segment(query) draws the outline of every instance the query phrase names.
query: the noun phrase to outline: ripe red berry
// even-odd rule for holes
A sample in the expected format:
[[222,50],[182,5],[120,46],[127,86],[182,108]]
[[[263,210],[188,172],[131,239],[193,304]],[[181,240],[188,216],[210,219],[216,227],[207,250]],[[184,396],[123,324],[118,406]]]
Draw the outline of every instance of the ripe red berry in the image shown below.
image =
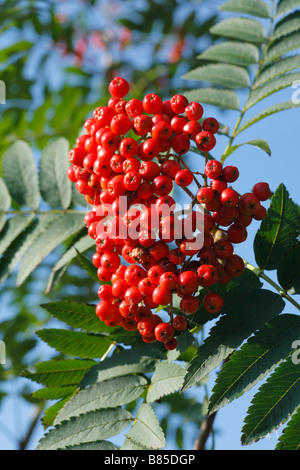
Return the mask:
[[241,198],[240,200],[239,207],[241,213],[248,215],[253,215],[259,210],[261,206],[259,198],[255,194],[251,193],[245,193]]
[[257,183],[253,188],[253,193],[258,197],[260,201],[265,201],[271,197],[271,191],[269,186],[268,183]]
[[231,182],[230,183],[234,182],[238,179],[239,175],[239,171],[238,168],[231,166],[227,166],[223,168],[222,175],[223,179],[227,182]]
[[154,333],[157,340],[164,343],[169,341],[173,338],[175,331],[174,327],[168,323],[159,323],[155,328]]
[[186,328],[187,330],[188,323],[187,319],[184,317],[180,315],[177,315],[173,320],[172,324],[175,329],[175,330],[180,331],[184,331]]
[[220,199],[222,204],[228,207],[232,207],[236,206],[239,202],[240,198],[239,194],[234,190],[231,188],[227,188],[222,191]]
[[170,304],[172,300],[172,293],[166,289],[163,288],[159,286],[154,289],[152,296],[153,303],[154,301],[156,304],[166,306]]
[[218,121],[214,118],[210,117],[212,118],[208,118],[203,121],[202,126],[204,131],[208,131],[214,134],[216,134],[217,133],[219,129],[219,125]]
[[195,294],[197,292],[199,285],[199,279],[196,273],[192,271],[186,271],[182,273],[181,273],[178,278],[178,289],[179,293],[183,295],[183,296]]
[[143,337],[150,337],[154,335],[154,332],[157,325],[157,323],[155,319],[151,317],[146,317],[146,318],[140,321],[137,326],[138,330]]
[[166,342],[165,341],[165,346],[167,350],[171,351],[176,349],[178,345],[178,340],[177,342],[176,338],[172,338],[172,339]]
[[149,114],[156,114],[162,111],[163,105],[161,98],[157,95],[153,93],[150,93],[145,96],[143,100],[143,107],[145,112]]
[[215,179],[222,175],[222,165],[219,161],[215,160],[211,160],[206,164],[205,169],[205,173],[207,177],[211,179]]
[[215,314],[219,313],[221,310],[223,306],[223,301],[222,297],[218,294],[214,293],[209,293],[204,297],[203,301],[203,305],[205,309],[208,313]]
[[184,296],[181,301],[180,304],[180,308],[184,314],[185,313],[187,315],[192,315],[198,310],[199,306],[199,301],[196,297],[190,296]]
[[197,194],[197,198],[200,203],[205,204],[210,203],[213,201],[214,197],[214,192],[211,188],[207,187],[204,187],[200,188]]
[[185,109],[185,113],[187,118],[192,121],[197,121],[202,118],[204,110],[201,104],[197,102],[190,102]]
[[208,152],[212,150],[215,146],[216,144],[216,140],[215,135],[208,131],[203,131],[196,135],[195,140],[196,145],[199,150],[204,152]]
[[109,87],[109,91],[112,96],[116,98],[122,98],[128,94],[130,88],[129,84],[124,78],[120,77],[116,77],[110,82]]
[[182,187],[186,187],[190,185],[193,181],[193,175],[190,170],[186,169],[181,169],[183,170],[178,171],[175,176],[175,181],[178,186]]
[[171,98],[170,103],[171,109],[177,114],[181,114],[185,112],[185,109],[189,103],[187,98],[183,95],[178,94],[176,95],[175,95]]

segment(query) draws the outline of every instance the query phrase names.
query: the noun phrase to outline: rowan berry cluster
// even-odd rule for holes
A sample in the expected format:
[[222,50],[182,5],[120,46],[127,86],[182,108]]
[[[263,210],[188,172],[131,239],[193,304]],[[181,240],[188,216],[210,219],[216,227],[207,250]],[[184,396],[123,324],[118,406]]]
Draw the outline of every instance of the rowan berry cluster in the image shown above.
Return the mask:
[[[234,251],[234,245],[246,240],[248,227],[253,219],[262,220],[267,212],[260,203],[271,197],[268,183],[258,183],[251,192],[241,196],[229,185],[237,180],[240,171],[235,167],[223,167],[219,161],[208,159],[208,152],[215,147],[219,124],[215,118],[202,119],[204,109],[199,102],[189,102],[184,95],[176,95],[164,102],[157,94],[149,93],[141,100],[134,98],[128,101],[123,98],[129,93],[129,83],[124,79],[118,76],[109,85],[110,98],[106,106],[95,108],[92,118],[87,119],[84,125],[86,133],[77,139],[76,146],[69,152],[69,159],[72,164],[68,171],[68,177],[93,208],[84,218],[89,236],[95,240],[96,250],[93,259],[101,285],[98,292],[100,301],[96,307],[96,313],[101,321],[112,327],[121,326],[128,331],[139,331],[145,343],[163,342],[169,351],[177,347],[176,336],[189,327],[189,319],[201,306],[197,293],[201,286],[206,292],[202,305],[209,313],[216,314],[222,311],[223,301],[220,295],[210,291],[211,285],[227,283],[244,272],[244,262]],[[192,172],[181,157],[190,150],[191,140],[207,157],[201,186],[196,178],[199,173]],[[174,185],[181,187],[192,199],[192,209],[187,216],[180,219],[176,211],[176,203],[171,195]],[[180,296],[181,315],[173,316],[173,294]],[[156,313],[152,312],[161,306],[169,308],[169,320],[165,321]],[[198,193],[194,194],[187,188],[195,181],[198,185]],[[195,205],[201,206],[201,221],[199,221]],[[191,227],[188,237],[185,230],[187,221]]]

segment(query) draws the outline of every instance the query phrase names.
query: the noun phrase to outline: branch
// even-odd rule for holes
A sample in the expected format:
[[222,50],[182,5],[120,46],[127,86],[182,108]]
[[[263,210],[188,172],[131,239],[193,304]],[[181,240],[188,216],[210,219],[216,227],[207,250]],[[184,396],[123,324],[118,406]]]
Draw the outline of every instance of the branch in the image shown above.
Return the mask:
[[206,417],[201,426],[200,431],[199,437],[195,441],[193,450],[198,450],[202,451],[205,450],[206,444],[209,437],[212,431],[217,412],[215,412],[210,415]]

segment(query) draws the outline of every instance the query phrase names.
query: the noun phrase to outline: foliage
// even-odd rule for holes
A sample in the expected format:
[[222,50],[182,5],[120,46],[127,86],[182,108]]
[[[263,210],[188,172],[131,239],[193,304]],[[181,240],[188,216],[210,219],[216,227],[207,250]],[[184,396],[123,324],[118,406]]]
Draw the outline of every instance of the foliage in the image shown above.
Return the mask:
[[[257,268],[245,261],[247,269],[242,277],[216,289],[224,299],[222,314],[214,323],[207,337],[202,341],[203,326],[213,320],[201,308],[193,317],[193,330],[182,337],[176,350],[168,353],[158,346],[143,345],[137,335],[106,327],[95,320],[95,307],[90,301],[71,299],[62,289],[57,292],[58,301],[44,302],[45,319],[53,318],[67,325],[60,328],[41,327],[36,335],[56,351],[54,359],[39,362],[33,370],[24,364],[22,376],[44,386],[32,394],[32,399],[50,404],[43,417],[44,427],[49,429],[38,445],[39,450],[74,449],[164,449],[170,430],[170,414],[181,408],[181,417],[199,428],[204,419],[259,384],[259,388],[245,418],[241,440],[246,445],[261,439],[288,422],[276,448],[285,450],[299,448],[299,366],[293,362],[295,341],[299,339],[300,316],[289,313],[288,304],[300,310],[294,296],[299,294],[299,207],[290,197],[287,189],[282,183],[274,192],[268,212],[255,237],[254,248]],[[78,75],[80,85],[62,85],[57,94],[45,87],[42,106],[31,114],[20,106],[20,99],[30,100],[30,83],[26,81],[17,106],[9,108],[3,119],[2,168],[3,177],[0,181],[0,257],[0,282],[4,281],[17,270],[17,285],[24,289],[43,261],[52,253],[55,260],[50,269],[46,292],[55,294],[55,289],[67,282],[68,268],[75,262],[80,264],[91,278],[87,285],[91,286],[95,274],[88,255],[92,245],[83,226],[84,205],[72,191],[65,171],[57,172],[57,162],[67,169],[67,151],[93,102],[87,104],[88,86],[97,71],[90,72],[85,56],[81,56],[80,68],[68,70],[73,75]],[[236,138],[253,125],[273,114],[299,106],[291,102],[277,103],[244,120],[245,116],[258,103],[265,105],[266,98],[299,80],[299,54],[293,53],[299,46],[299,12],[293,12],[300,3],[283,0],[268,2],[257,0],[230,0],[222,3],[221,11],[230,12],[228,18],[216,24],[214,14],[199,30],[195,11],[176,30],[177,38],[201,35],[209,29],[216,41],[198,56],[200,66],[187,56],[188,72],[184,74],[188,98],[239,113],[233,132],[222,126],[221,131],[229,140],[222,156],[223,161],[245,144],[257,147],[270,156],[272,146],[261,138],[236,144]],[[170,93],[181,68],[172,63],[164,67],[156,54],[148,72],[134,68],[130,72],[137,86],[136,96],[148,87]],[[139,39],[151,36],[154,21],[163,9],[154,1],[149,1],[147,9],[139,11],[136,18],[118,18],[118,23],[129,29]],[[56,43],[64,39],[68,52],[75,39],[70,23],[59,24],[53,18],[55,9],[53,4],[43,17],[36,14],[34,23],[36,34],[50,31]],[[208,404],[193,401],[188,392],[193,386],[199,396],[209,374],[218,370],[217,379]],[[6,74],[22,71],[30,44],[19,43],[15,51],[24,53],[4,69]],[[31,9],[18,11],[18,2],[9,2],[14,9],[15,27],[22,32]],[[165,19],[160,28],[164,39],[175,33],[174,24]],[[106,70],[106,78],[114,71],[126,70],[126,64],[117,61]],[[179,424],[175,429],[178,448],[184,447]],[[160,407],[165,404],[168,408],[167,416],[159,421]],[[168,11],[174,11],[181,3],[168,0]],[[38,172],[34,152],[42,148]],[[2,50],[3,62],[14,52]],[[28,351],[36,344],[22,342],[22,346]],[[22,328],[27,329],[30,319],[27,312]],[[267,275],[266,270],[277,276],[278,284]],[[34,142],[32,151],[26,140]],[[7,4],[7,22],[11,13]],[[240,90],[245,102],[241,106]],[[153,43],[157,53],[161,47]]]

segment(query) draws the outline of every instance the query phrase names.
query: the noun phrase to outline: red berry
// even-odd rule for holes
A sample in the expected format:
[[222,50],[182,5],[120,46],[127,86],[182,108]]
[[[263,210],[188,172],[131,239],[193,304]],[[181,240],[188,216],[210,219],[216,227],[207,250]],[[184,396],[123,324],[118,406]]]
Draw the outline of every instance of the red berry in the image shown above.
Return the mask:
[[215,314],[220,312],[223,306],[223,300],[221,296],[215,293],[209,293],[204,297],[203,301],[203,305],[205,309],[208,313]]
[[253,188],[253,193],[258,197],[260,201],[265,201],[271,197],[271,191],[269,186],[268,183],[257,183]]
[[172,324],[175,329],[175,330],[179,331],[183,331],[187,328],[188,324],[188,322],[186,318],[180,315],[177,315],[173,320]]
[[189,103],[187,98],[185,96],[178,94],[179,95],[175,95],[171,98],[170,103],[171,109],[177,114],[181,114],[185,112],[185,109]]
[[223,168],[222,175],[223,179],[227,182],[231,182],[230,183],[234,182],[238,179],[239,175],[239,171],[238,168],[231,166],[227,166]]
[[218,121],[214,118],[208,118],[203,121],[202,126],[204,131],[208,131],[214,134],[216,134],[217,133],[219,129],[219,125]]
[[172,300],[172,293],[166,289],[163,288],[159,286],[154,289],[152,296],[153,303],[154,301],[156,304],[165,306],[170,304]]
[[210,132],[206,131],[203,131],[196,135],[195,139],[196,145],[200,151],[207,152],[211,151],[215,146],[216,144],[216,139],[214,135]]
[[157,95],[153,93],[150,93],[145,96],[143,100],[143,107],[145,112],[149,114],[156,114],[162,111],[163,105],[161,98]]
[[112,96],[116,98],[122,98],[128,94],[130,87],[127,81],[124,79],[120,77],[116,77],[110,82],[109,87],[109,91]]
[[155,328],[154,333],[157,340],[165,343],[169,341],[173,338],[174,334],[175,331],[173,326],[168,323],[159,323]]
[[205,169],[205,173],[207,177],[211,179],[215,179],[222,175],[222,165],[219,161],[215,160],[211,160],[206,164]]
[[185,296],[186,295],[191,295],[197,292],[199,285],[199,281],[198,277],[196,273],[192,271],[186,271],[182,273],[181,273],[178,278],[178,289],[179,293]]
[[228,207],[232,207],[236,206],[239,202],[240,198],[239,194],[234,190],[231,188],[227,188],[221,192],[221,203],[226,206]]
[[187,118],[192,121],[197,121],[202,118],[204,110],[201,104],[196,102],[190,102],[185,109],[185,113]]
[[157,323],[155,319],[151,317],[146,317],[146,318],[140,321],[137,326],[138,330],[143,337],[150,337],[154,335],[154,332],[157,325]]
[[181,301],[180,304],[180,308],[184,314],[185,313],[187,315],[192,315],[198,310],[199,306],[199,302],[197,298],[192,296],[184,296]]
[[197,194],[197,198],[200,203],[205,204],[212,202],[214,198],[214,192],[211,188],[207,187],[203,187],[201,188],[200,188]]
[[182,187],[186,187],[190,185],[193,181],[193,175],[190,170],[186,169],[181,169],[183,170],[178,171],[175,176],[175,181],[178,186]]
[[218,275],[216,267],[212,265],[204,264],[203,265],[199,267],[197,272],[199,277],[199,282],[201,286],[205,287],[209,287],[216,283],[217,281]]
[[241,213],[248,215],[252,215],[252,216],[259,210],[261,206],[259,198],[255,194],[251,193],[245,193],[241,198],[240,200],[239,207]]
[[167,350],[171,351],[176,349],[178,345],[178,340],[177,342],[176,338],[172,338],[172,339],[166,342],[165,341],[165,346]]

